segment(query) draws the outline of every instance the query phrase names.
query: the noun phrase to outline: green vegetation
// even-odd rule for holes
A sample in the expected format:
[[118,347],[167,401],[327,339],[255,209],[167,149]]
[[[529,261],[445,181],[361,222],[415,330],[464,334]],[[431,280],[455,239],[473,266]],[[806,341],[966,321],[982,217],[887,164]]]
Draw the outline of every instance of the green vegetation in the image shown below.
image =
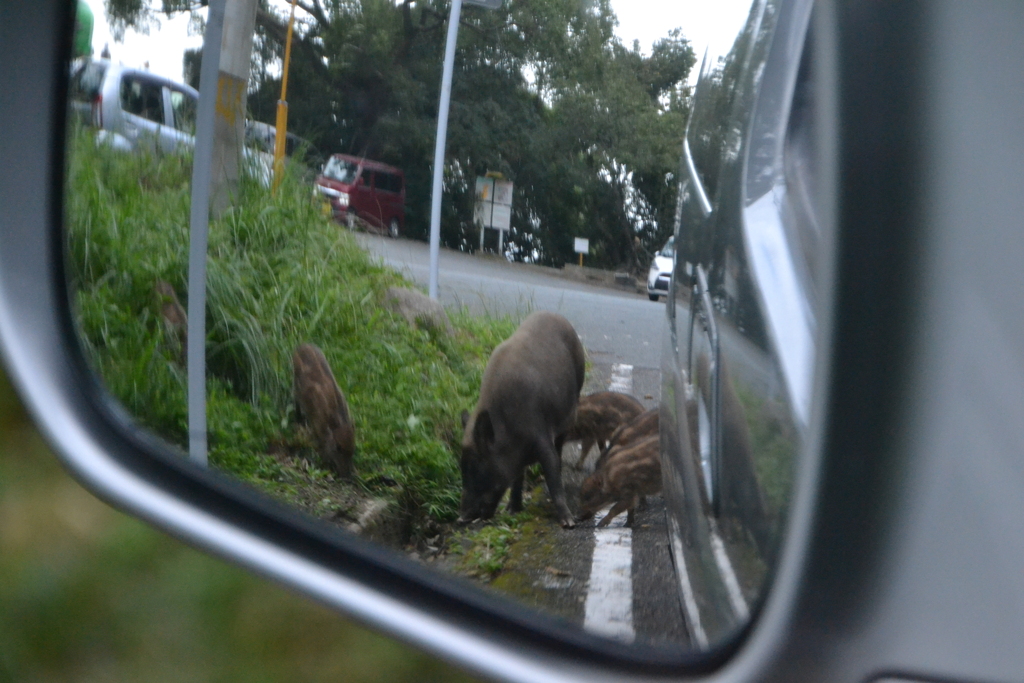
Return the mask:
[[[256,183],[243,183],[239,205],[211,224],[209,241],[207,327],[209,452],[211,464],[311,512],[351,518],[352,489],[398,500],[417,517],[445,521],[455,517],[461,483],[455,454],[461,434],[458,414],[474,405],[482,370],[491,349],[514,330],[515,322],[453,313],[454,335],[417,329],[382,305],[384,292],[391,286],[409,286],[399,275],[372,262],[346,231],[322,216],[306,185],[296,178],[287,178],[276,199]],[[66,216],[69,271],[83,347],[107,386],[137,420],[176,445],[187,445],[186,382],[178,343],[165,331],[153,286],[159,279],[170,283],[185,302],[187,274],[189,159],[175,156],[122,155],[94,145],[85,132],[75,137],[70,156]],[[345,484],[317,466],[308,436],[293,423],[291,354],[298,344],[311,341],[322,348],[349,403],[357,433],[356,479]]]
[[235,566],[194,549],[98,501],[67,475],[47,448],[0,371],[0,682],[28,681],[145,681],[153,683],[236,681],[263,683],[286,681],[330,681],[336,683],[467,681],[471,678],[435,658],[367,630],[328,609]]
[[511,547],[519,539],[522,525],[534,517],[533,513],[523,512],[513,515],[505,512],[503,505],[492,519],[479,528],[455,533],[449,541],[449,550],[459,558],[456,568],[461,574],[491,580],[503,569]]
[[[475,177],[492,170],[515,182],[511,229],[505,240],[505,256],[557,266],[576,260],[572,237],[588,237],[591,245],[588,265],[643,271],[672,230],[681,143],[690,104],[688,76],[698,57],[683,34],[669,25],[653,45],[623,45],[613,32],[617,21],[609,0],[514,0],[493,11],[465,6],[456,50],[446,156],[441,238],[446,246],[471,252],[480,244],[473,218]],[[387,162],[403,169],[407,181],[406,234],[423,239],[428,231],[433,147],[449,4],[447,0],[347,0],[298,4],[288,86],[290,131],[310,140],[324,155],[343,152]],[[281,63],[288,18],[281,3],[261,3],[256,25],[248,103],[254,119],[273,123],[280,93]],[[114,29],[147,25],[159,15],[192,11],[197,18],[202,4],[190,0],[105,0]],[[198,52],[185,53],[186,78],[198,87]]]
[[769,519],[777,531],[784,518],[790,502],[794,466],[797,455],[797,439],[788,417],[788,410],[776,400],[763,398],[742,386],[736,385],[736,391],[744,410],[750,433],[756,475],[763,494]]

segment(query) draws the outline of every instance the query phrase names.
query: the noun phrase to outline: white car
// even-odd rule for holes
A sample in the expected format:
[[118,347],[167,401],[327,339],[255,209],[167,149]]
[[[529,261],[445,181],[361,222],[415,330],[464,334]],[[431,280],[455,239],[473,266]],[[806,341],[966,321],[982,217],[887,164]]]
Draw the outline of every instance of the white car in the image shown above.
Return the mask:
[[647,291],[651,301],[658,301],[660,295],[668,295],[669,283],[673,269],[674,237],[670,237],[662,249],[655,253],[651,263],[647,279]]

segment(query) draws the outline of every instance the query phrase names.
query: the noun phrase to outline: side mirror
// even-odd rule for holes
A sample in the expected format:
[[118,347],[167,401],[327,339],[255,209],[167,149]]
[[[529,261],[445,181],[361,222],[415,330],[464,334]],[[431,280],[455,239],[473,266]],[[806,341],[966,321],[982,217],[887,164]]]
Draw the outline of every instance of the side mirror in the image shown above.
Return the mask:
[[[616,470],[623,484],[609,505],[643,518],[642,492],[664,511],[630,528],[609,521],[608,536],[582,535],[531,520],[512,531],[533,534],[539,554],[563,545],[600,570],[579,576],[561,564],[543,564],[541,576],[510,588],[448,576],[415,559],[282,502],[290,482],[259,478],[259,490],[220,469],[197,467],[161,433],[143,425],[95,370],[96,345],[84,345],[72,300],[80,274],[64,226],[73,204],[65,196],[71,7],[61,0],[39,0],[0,8],[0,55],[11,67],[0,72],[0,350],[14,385],[67,468],[97,495],[153,525],[481,674],[510,681],[701,680],[1003,680],[1024,670],[1024,650],[1005,635],[1024,632],[1024,612],[1013,598],[1024,593],[1024,482],[1018,465],[1024,448],[1023,277],[1024,239],[1018,235],[1024,132],[1014,112],[1024,98],[1024,12],[1017,6],[905,5],[769,0],[740,6],[735,36],[702,69],[688,112],[680,195],[692,189],[674,224],[680,264],[701,264],[701,310],[631,328],[613,344],[552,328],[503,347],[524,354],[538,338],[554,338],[566,354],[547,367],[504,365],[508,384],[569,377],[551,399],[566,414],[525,449],[514,473],[502,461],[480,469],[509,475],[509,517],[468,530],[485,534],[489,553],[507,546],[518,507],[563,498],[560,447],[582,423],[575,393],[602,362],[604,389],[660,393],[659,407],[620,424],[619,438],[642,415],[659,427],[633,443],[604,438],[602,487]],[[376,361],[390,369],[398,404],[460,348],[499,342],[475,323],[455,324],[436,305],[370,289],[359,296],[323,296],[303,314],[312,329],[356,324],[325,312],[371,307],[408,347],[383,347]],[[459,430],[415,404],[402,404],[402,418],[370,426],[395,457],[357,485],[388,487],[426,456],[406,445],[416,430],[431,430],[431,453],[447,456],[461,444]],[[554,411],[516,410],[522,395],[511,389],[491,410],[512,413],[494,431],[510,452],[523,443],[521,427]],[[172,338],[186,332],[147,308],[152,357],[173,364]],[[554,614],[527,607],[507,594],[554,594],[572,583],[589,591]],[[247,346],[224,344],[207,353],[234,351],[215,390],[242,392]],[[614,291],[595,298],[586,312],[616,323],[636,292]],[[637,638],[639,620],[672,612],[681,626],[663,640]],[[491,480],[460,474],[432,504],[450,506],[463,488],[495,493]],[[619,355],[670,339],[647,366],[620,362]],[[328,442],[341,400],[303,438]],[[465,401],[454,384],[442,388],[452,424]],[[257,463],[270,470],[284,458],[268,444]],[[573,282],[558,289],[554,308],[580,294]],[[631,590],[613,610],[604,598],[629,582]],[[343,475],[295,465],[320,483]],[[395,499],[412,500],[421,481],[407,480]],[[255,238],[238,219],[232,247]],[[291,410],[256,417],[273,425],[290,420]],[[669,308],[686,306],[686,288],[677,287]],[[244,439],[227,420],[220,439]],[[411,348],[432,350],[424,370]],[[278,212],[257,212],[268,232]],[[272,261],[288,240],[258,255]],[[555,106],[526,92],[533,107]],[[633,572],[657,563],[657,577]]]

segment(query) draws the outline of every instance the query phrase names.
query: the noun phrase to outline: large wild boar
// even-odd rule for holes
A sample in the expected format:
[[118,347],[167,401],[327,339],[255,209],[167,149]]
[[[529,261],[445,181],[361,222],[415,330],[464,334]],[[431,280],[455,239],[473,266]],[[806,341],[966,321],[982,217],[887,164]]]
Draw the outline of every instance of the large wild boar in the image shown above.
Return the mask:
[[577,469],[581,468],[591,448],[596,444],[600,449],[604,449],[613,432],[621,425],[628,422],[644,411],[643,404],[630,395],[612,391],[601,391],[580,398],[575,424],[566,437],[566,441],[581,440],[581,453],[576,465]]
[[627,510],[627,525],[632,526],[635,507],[642,496],[659,494],[661,489],[660,440],[658,434],[622,445],[614,446],[601,466],[582,483],[580,495],[583,517],[588,518],[607,504],[614,502],[613,507],[597,526],[605,526],[623,510]]
[[660,417],[660,408],[654,408],[641,413],[628,422],[618,427],[612,434],[606,446],[595,464],[595,471],[599,470],[610,455],[612,450],[617,446],[627,445],[659,434]]
[[560,315],[541,311],[528,316],[514,334],[495,348],[484,371],[479,400],[472,413],[462,413],[464,432],[460,465],[463,479],[460,521],[492,517],[505,491],[512,486],[508,509],[514,512],[521,510],[524,468],[539,461],[559,522],[567,529],[575,525],[567,504],[561,480],[561,448],[574,420],[585,371],[584,349],[572,325]]
[[325,465],[343,477],[351,476],[355,445],[355,434],[346,400],[338,386],[331,369],[323,353],[317,346],[307,343],[297,347],[293,355],[294,389],[296,416],[299,421],[305,421],[310,426],[317,444],[318,454]]

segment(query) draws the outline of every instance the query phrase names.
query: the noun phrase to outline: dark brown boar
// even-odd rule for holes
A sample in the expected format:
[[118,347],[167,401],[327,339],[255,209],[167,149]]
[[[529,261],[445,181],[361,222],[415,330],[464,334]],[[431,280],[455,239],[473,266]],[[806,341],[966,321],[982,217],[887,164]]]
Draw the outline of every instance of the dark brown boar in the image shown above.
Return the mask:
[[609,503],[615,503],[608,513],[596,526],[603,527],[624,510],[627,510],[627,525],[632,526],[635,507],[642,496],[659,494],[661,490],[660,436],[654,435],[626,444],[613,446],[603,464],[584,481],[581,487],[581,506],[584,518],[588,518]]
[[171,284],[162,280],[157,280],[154,287],[160,316],[165,329],[166,337],[171,340],[175,347],[174,352],[180,363],[185,364],[186,358],[188,323],[186,311],[181,305]]
[[574,420],[585,371],[584,350],[572,325],[560,315],[541,311],[528,316],[514,334],[494,349],[484,371],[479,400],[472,413],[463,413],[464,432],[460,465],[463,480],[460,521],[492,517],[505,491],[512,486],[508,508],[513,512],[521,511],[524,468],[535,462],[539,462],[560,523],[567,528],[574,526],[574,519],[567,505],[561,479],[561,448]]
[[621,425],[629,421],[644,411],[643,404],[630,395],[612,391],[602,391],[581,397],[577,411],[575,424],[566,437],[566,441],[581,440],[581,453],[576,465],[577,469],[581,468],[590,450],[596,444],[601,450],[605,447],[613,432]]
[[608,444],[604,449],[595,465],[595,471],[599,469],[607,459],[615,446],[626,445],[659,434],[660,414],[660,409],[654,408],[641,413],[628,422],[622,425],[615,430],[609,439]]
[[345,478],[352,474],[352,462],[355,446],[355,433],[345,397],[338,386],[331,369],[323,353],[317,346],[308,343],[298,346],[293,355],[295,408],[297,420],[308,423],[316,441],[318,453],[324,465]]

